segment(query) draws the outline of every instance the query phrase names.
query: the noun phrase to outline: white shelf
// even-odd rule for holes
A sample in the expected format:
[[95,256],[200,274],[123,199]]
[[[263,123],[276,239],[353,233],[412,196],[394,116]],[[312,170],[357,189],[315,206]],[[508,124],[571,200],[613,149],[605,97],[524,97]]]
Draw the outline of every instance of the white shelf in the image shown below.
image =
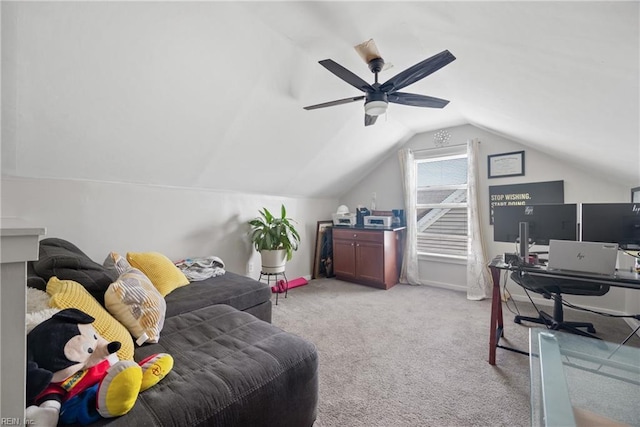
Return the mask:
[[26,330],[25,326],[26,306],[26,262],[38,259],[39,238],[46,233],[45,228],[32,226],[18,218],[1,218],[0,224],[0,332],[2,339],[0,346],[0,418],[22,422],[24,418],[25,399],[26,345]]

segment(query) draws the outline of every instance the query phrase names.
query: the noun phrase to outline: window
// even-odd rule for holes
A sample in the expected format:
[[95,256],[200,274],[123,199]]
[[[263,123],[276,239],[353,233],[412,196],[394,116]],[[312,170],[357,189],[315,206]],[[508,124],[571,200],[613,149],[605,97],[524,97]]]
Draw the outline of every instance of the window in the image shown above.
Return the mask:
[[458,152],[434,155],[433,157],[415,158],[416,174],[416,189],[417,247],[418,254],[443,256],[466,259],[467,255],[467,234],[468,228],[467,205],[468,166],[466,149],[462,152]]

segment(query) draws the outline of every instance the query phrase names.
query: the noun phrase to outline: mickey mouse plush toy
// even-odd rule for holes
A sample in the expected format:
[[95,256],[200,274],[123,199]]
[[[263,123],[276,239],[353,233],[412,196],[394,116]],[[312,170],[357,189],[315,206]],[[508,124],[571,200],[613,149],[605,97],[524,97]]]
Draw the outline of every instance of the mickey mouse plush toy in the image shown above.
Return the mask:
[[122,346],[119,341],[108,342],[98,334],[92,325],[94,318],[77,309],[65,309],[35,327],[27,336],[27,402],[29,406],[25,415],[32,425],[54,427],[60,422],[64,424],[77,423],[85,425],[100,419],[124,415],[133,408],[139,393],[158,383],[173,368],[173,358],[165,352],[153,355],[138,363],[119,359],[115,353]]

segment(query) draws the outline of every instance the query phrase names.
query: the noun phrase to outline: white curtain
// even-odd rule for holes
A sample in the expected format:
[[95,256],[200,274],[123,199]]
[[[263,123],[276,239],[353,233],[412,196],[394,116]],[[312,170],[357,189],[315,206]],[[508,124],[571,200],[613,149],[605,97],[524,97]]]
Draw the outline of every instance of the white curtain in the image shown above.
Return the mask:
[[471,300],[479,300],[487,298],[491,295],[491,278],[486,257],[486,247],[482,229],[482,216],[479,208],[480,204],[478,194],[479,176],[478,147],[479,141],[474,139],[467,142],[468,164],[468,225],[469,229],[468,233],[467,258],[467,298]]
[[416,204],[417,204],[415,187],[416,179],[416,171],[413,152],[410,149],[406,148],[399,151],[399,155],[401,174],[403,178],[403,188],[405,204],[406,232],[404,253],[400,277],[400,283],[416,285],[420,284],[418,276],[417,242],[416,217]]

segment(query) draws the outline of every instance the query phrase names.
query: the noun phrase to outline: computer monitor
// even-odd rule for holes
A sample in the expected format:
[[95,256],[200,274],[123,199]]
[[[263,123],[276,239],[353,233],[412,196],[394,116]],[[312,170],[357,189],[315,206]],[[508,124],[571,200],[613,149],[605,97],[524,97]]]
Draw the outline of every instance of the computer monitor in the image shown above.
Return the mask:
[[581,239],[584,241],[617,243],[620,248],[628,250],[640,250],[640,203],[583,203],[581,206],[582,218],[582,235]]
[[529,244],[548,245],[550,240],[578,240],[577,223],[577,204],[537,204],[535,205],[500,206],[494,207],[494,242],[518,242],[520,234],[520,223],[528,223]]

